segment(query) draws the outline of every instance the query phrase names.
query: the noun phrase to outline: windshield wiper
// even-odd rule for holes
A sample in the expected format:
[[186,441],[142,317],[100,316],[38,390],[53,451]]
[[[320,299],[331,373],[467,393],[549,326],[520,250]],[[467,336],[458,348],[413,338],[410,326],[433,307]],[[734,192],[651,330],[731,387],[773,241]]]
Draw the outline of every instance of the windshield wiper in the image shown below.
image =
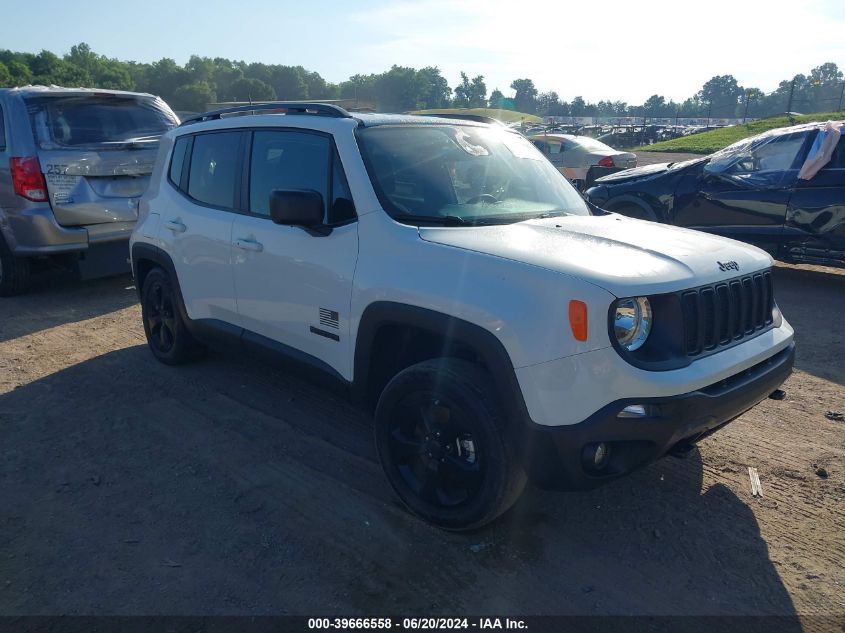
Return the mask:
[[571,215],[565,211],[554,211],[552,212],[548,212],[533,216],[526,219],[542,219],[554,217],[558,217],[567,215]]
[[466,219],[468,224],[475,225],[509,224],[539,219],[543,219],[562,216],[571,214],[565,211],[552,211],[538,214],[524,213],[513,213],[483,216],[477,216]]
[[155,141],[160,139],[161,134],[152,134],[148,135],[129,138],[121,142],[129,143]]
[[402,222],[407,221],[415,223],[417,222],[442,226],[465,226],[469,224],[462,218],[454,215],[438,216],[434,216],[407,214],[393,216],[398,221]]

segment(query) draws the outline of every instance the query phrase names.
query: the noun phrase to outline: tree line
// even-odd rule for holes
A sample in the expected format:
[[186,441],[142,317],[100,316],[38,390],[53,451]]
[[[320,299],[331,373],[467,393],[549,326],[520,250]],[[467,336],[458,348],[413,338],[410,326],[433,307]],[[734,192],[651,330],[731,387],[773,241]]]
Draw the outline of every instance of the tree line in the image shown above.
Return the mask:
[[537,115],[615,117],[703,117],[724,118],[769,116],[787,111],[818,112],[841,108],[845,84],[842,71],[832,62],[822,64],[809,72],[781,81],[777,89],[767,94],[755,87],[742,87],[732,75],[713,76],[696,94],[679,103],[655,94],[639,105],[606,100],[591,104],[578,95],[568,103],[553,91],[540,93],[530,78],[514,79],[506,96],[497,86],[489,94],[484,75],[470,77],[461,71],[461,82],[452,88],[435,65],[419,69],[394,65],[386,72],[365,75],[357,74],[338,84],[327,82],[319,73],[297,66],[245,62],[192,55],[183,67],[167,57],[152,63],[116,60],[96,53],[86,44],[81,42],[62,57],[44,49],[38,54],[0,50],[0,88],[33,84],[93,87],[146,92],[159,95],[177,111],[203,111],[209,103],[235,101],[350,99],[381,111],[404,111],[453,107],[488,107],[509,109]]

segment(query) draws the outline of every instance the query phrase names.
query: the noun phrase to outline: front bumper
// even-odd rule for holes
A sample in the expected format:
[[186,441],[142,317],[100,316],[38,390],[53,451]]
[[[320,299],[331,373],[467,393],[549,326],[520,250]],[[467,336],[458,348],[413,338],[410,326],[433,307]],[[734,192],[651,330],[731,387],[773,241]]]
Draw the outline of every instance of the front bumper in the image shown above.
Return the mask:
[[[662,457],[674,447],[692,443],[715,431],[755,405],[777,389],[791,373],[794,361],[795,345],[791,343],[785,349],[749,368],[706,387],[679,395],[653,398],[628,398],[610,403],[578,424],[554,427],[540,425],[526,420],[523,441],[523,462],[530,478],[539,486],[560,489],[586,489],[602,484]],[[582,464],[584,446],[604,441],[611,447],[607,463],[601,470],[593,471]],[[647,404],[653,413],[648,417],[636,418],[617,418],[618,413],[625,407],[633,404]]]

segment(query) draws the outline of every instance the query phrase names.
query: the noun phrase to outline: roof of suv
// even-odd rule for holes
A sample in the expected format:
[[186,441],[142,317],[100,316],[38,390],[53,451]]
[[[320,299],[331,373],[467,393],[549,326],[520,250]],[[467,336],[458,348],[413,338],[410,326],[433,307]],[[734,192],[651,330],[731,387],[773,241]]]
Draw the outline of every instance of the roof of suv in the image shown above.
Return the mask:
[[461,116],[456,118],[401,114],[382,114],[350,112],[333,104],[317,102],[292,101],[290,102],[267,102],[251,104],[245,104],[197,114],[182,121],[182,126],[228,118],[235,116],[253,116],[257,117],[274,116],[313,116],[353,120],[363,127],[371,127],[387,125],[441,125],[446,124],[453,125],[482,126],[497,122],[493,120],[472,120],[480,117],[469,117]]
[[95,95],[124,96],[156,98],[155,96],[147,93],[143,93],[108,89],[76,88],[72,88],[52,85],[48,86],[38,85],[28,85],[15,88],[0,89],[0,92],[4,92],[8,94],[16,94],[22,96],[79,96],[81,97]]

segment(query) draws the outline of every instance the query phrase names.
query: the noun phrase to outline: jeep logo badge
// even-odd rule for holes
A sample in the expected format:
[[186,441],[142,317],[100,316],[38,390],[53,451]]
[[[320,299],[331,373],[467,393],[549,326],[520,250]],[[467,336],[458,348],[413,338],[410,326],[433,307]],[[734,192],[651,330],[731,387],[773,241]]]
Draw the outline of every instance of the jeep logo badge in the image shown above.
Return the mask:
[[722,262],[717,261],[720,270],[723,271],[734,270],[738,272],[739,268],[738,263],[734,261]]

